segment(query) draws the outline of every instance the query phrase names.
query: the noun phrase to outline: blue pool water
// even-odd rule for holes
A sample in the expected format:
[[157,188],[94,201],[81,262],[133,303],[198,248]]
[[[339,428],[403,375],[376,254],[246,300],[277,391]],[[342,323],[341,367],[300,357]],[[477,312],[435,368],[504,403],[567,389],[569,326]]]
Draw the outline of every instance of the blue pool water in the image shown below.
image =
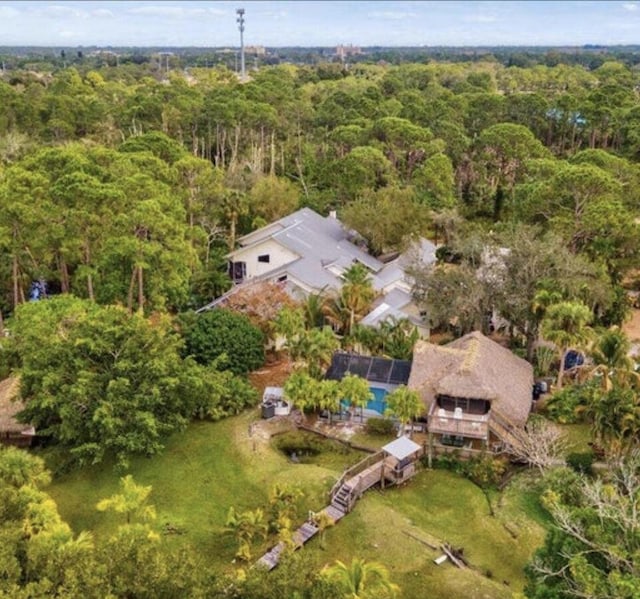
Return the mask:
[[[385,398],[388,393],[389,392],[385,389],[374,387],[370,387],[370,391],[374,394],[374,399],[368,401],[366,408],[367,409],[376,411],[382,415],[384,415],[386,409],[387,403]],[[345,408],[349,408],[349,401],[343,400],[342,404]]]
[[387,390],[381,388],[371,387],[370,390],[374,395],[374,399],[369,401],[367,405],[367,409],[371,409],[376,411],[383,415],[384,415],[386,408],[387,403],[385,399],[388,392]]

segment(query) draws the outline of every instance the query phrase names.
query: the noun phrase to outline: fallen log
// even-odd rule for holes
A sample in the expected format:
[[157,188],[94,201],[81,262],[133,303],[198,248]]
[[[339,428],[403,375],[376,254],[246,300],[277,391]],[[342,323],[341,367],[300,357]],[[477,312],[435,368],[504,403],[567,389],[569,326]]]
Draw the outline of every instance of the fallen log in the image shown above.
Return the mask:
[[406,535],[413,539],[434,550],[437,550],[438,548],[437,546],[430,543],[420,538],[408,531],[403,531]]

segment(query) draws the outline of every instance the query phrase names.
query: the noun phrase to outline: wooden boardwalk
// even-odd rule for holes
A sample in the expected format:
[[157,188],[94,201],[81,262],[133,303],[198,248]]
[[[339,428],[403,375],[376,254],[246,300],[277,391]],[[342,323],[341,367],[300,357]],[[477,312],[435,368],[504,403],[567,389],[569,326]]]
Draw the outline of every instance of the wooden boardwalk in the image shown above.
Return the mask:
[[[381,481],[383,477],[385,458],[381,452],[367,458],[354,467],[347,469],[341,478],[331,491],[331,503],[322,510],[332,519],[334,523],[339,521],[352,509],[355,502],[366,491]],[[313,522],[308,520],[293,533],[293,539],[296,549],[301,547],[318,533],[319,529]],[[285,548],[285,544],[281,542],[272,548],[257,561],[258,565],[270,571],[276,567]],[[365,465],[364,469],[360,470],[359,465]]]
[[[421,455],[423,449],[405,436],[384,446],[380,451],[368,456],[345,471],[330,491],[330,504],[321,511],[327,514],[336,523],[353,509],[357,500],[368,490],[378,484],[384,488],[387,483],[394,485],[403,483],[415,473],[415,462]],[[301,548],[321,530],[310,518],[292,534],[295,549]],[[285,548],[284,542],[280,542],[258,560],[257,564],[270,570],[276,567]]]
[[[319,532],[319,528],[310,521],[307,521],[293,533],[293,538],[296,550],[301,547]],[[276,567],[279,561],[281,555],[285,548],[285,544],[280,542],[271,549],[257,561],[258,565],[265,568],[270,571]],[[326,513],[335,523],[347,514],[343,511],[331,505],[320,511]]]

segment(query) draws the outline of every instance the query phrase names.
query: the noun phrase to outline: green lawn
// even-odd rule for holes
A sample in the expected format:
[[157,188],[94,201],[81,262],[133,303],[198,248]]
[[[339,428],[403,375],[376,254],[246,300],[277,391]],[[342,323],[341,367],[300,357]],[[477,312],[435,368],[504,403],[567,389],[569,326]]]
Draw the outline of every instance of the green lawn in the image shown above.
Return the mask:
[[560,428],[566,436],[570,452],[584,452],[588,451],[592,448],[589,444],[592,440],[592,426],[588,423],[579,423],[577,424],[572,424],[560,425]]
[[[522,568],[544,535],[544,518],[535,499],[526,489],[513,484],[495,500],[496,516],[491,518],[483,492],[471,483],[447,471],[424,471],[403,488],[369,492],[357,505],[355,510],[327,533],[326,550],[321,551],[315,539],[303,550],[317,553],[328,563],[336,559],[349,560],[354,554],[385,563],[408,599],[428,596],[433,599],[451,597],[506,598],[523,586]],[[275,481],[300,485],[305,489],[306,497],[302,511],[319,509],[326,504],[326,493],[346,465],[362,457],[354,452],[332,452],[309,463],[295,464],[269,444],[248,438],[248,426],[257,416],[252,413],[215,423],[193,423],[185,433],[172,437],[163,455],[133,460],[131,472],[137,482],[153,486],[151,501],[158,510],[158,530],[168,523],[184,530],[186,534],[165,536],[170,546],[190,542],[219,569],[230,567],[236,549],[233,539],[222,533],[228,507],[251,509],[266,506],[269,490]],[[89,468],[56,477],[49,491],[58,504],[61,515],[76,531],[91,530],[98,536],[108,534],[121,522],[116,515],[96,512],[95,505],[99,499],[116,492],[119,477],[109,465],[98,468]],[[462,548],[475,569],[462,571],[447,563],[437,567],[432,561],[438,554],[406,533],[433,542],[447,541]]]

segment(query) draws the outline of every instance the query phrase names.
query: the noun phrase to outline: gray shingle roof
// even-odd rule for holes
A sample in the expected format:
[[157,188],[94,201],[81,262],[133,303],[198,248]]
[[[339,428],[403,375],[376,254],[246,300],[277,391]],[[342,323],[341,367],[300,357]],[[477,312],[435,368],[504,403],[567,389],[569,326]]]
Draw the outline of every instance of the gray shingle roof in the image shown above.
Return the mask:
[[[370,269],[373,288],[378,292],[391,288],[389,292],[378,299],[371,314],[362,322],[375,327],[380,321],[392,316],[397,318],[408,317],[401,310],[411,302],[410,294],[394,285],[408,286],[405,270],[416,258],[429,262],[435,260],[435,245],[425,238],[413,243],[407,251],[386,264],[369,254],[357,244],[357,233],[350,231],[336,218],[322,216],[308,208],[303,208],[237,240],[241,248],[227,255],[231,260],[239,252],[272,239],[299,256],[290,262],[276,267],[253,280],[273,279],[287,274],[291,283],[313,291],[329,290],[338,291],[342,285],[340,274],[346,270],[356,261]],[[199,311],[210,309],[219,303],[218,299],[203,307]]]

